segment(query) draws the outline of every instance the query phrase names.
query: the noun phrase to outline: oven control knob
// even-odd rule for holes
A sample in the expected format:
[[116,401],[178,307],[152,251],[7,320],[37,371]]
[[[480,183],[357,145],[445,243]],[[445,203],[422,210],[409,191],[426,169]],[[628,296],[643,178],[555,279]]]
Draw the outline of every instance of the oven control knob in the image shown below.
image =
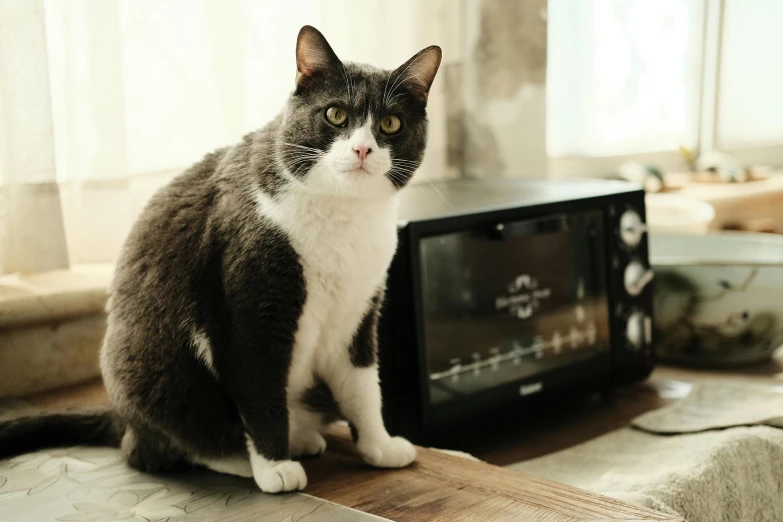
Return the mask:
[[633,210],[627,210],[621,216],[619,224],[620,237],[624,244],[631,247],[637,246],[641,241],[644,234],[647,230],[647,227],[638,213]]
[[625,267],[624,278],[624,285],[628,294],[632,296],[637,296],[641,294],[644,289],[650,282],[653,278],[653,271],[645,266],[639,261],[632,261]]
[[631,313],[628,317],[626,328],[626,337],[630,345],[635,351],[645,346],[649,346],[652,342],[652,322],[651,317],[639,311]]

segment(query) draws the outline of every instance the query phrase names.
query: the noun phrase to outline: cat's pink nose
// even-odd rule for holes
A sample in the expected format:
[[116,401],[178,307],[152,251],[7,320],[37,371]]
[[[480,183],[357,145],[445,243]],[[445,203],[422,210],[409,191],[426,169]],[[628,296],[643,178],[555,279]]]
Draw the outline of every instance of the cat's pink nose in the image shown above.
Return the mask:
[[362,162],[366,159],[367,155],[372,152],[372,148],[365,146],[355,145],[353,148],[359,158]]

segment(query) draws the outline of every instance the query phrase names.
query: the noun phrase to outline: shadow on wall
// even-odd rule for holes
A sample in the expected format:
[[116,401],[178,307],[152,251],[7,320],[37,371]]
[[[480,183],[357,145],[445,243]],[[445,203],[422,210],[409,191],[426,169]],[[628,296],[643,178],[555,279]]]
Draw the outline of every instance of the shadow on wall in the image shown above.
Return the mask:
[[472,177],[499,176],[545,176],[547,161],[545,145],[545,91],[547,48],[546,0],[468,0],[465,4],[464,23],[465,61],[445,75],[447,97],[450,107],[461,107],[461,114],[449,114],[450,123],[454,122],[461,130],[449,133],[449,162],[461,162],[463,172]]
[[521,2],[517,0],[484,0],[481,7],[480,34],[473,53],[473,59],[476,64],[478,91],[481,96],[490,99],[512,99],[521,86],[528,83],[545,84],[547,56],[547,30],[545,14],[546,2],[539,0]]

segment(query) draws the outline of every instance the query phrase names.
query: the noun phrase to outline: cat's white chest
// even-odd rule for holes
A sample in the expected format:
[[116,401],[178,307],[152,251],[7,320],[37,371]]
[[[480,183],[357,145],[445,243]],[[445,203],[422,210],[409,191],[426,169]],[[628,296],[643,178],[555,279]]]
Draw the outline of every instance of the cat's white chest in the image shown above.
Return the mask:
[[284,230],[300,258],[306,287],[305,303],[299,320],[289,377],[289,391],[291,396],[296,396],[312,385],[316,376],[324,377],[324,372],[339,371],[338,366],[349,363],[348,348],[373,298],[385,280],[386,272],[396,248],[397,236],[396,226],[397,200],[393,198],[369,205],[365,201],[352,206],[350,201],[335,201],[319,198],[311,200],[293,195],[276,202],[259,200],[259,209],[262,214],[271,218]]
[[[345,214],[331,215],[327,210],[322,209],[301,220],[289,233],[294,247],[299,254],[304,273],[307,295],[301,324],[306,325],[313,320],[319,323],[318,343],[339,342],[357,327],[359,319],[352,315],[365,312],[370,301],[382,283],[396,245],[395,217],[390,208],[376,214],[360,213],[351,218]],[[340,332],[344,328],[350,332]]]

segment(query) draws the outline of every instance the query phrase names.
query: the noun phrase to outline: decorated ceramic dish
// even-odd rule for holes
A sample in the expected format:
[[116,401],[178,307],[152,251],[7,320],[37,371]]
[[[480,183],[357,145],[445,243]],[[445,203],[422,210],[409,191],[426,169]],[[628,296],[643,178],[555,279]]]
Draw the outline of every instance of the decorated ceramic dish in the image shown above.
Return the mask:
[[654,303],[656,344],[659,360],[698,366],[725,367],[752,364],[767,360],[783,343],[783,236],[761,234],[724,232],[700,236],[650,235],[651,262],[655,272],[655,296]]

